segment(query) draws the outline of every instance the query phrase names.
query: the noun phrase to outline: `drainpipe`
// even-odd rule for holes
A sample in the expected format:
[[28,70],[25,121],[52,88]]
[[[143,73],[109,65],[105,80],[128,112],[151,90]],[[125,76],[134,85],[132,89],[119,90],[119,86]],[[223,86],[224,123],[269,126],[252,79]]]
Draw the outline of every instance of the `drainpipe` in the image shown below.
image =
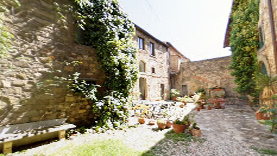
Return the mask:
[[270,0],[266,1],[268,2],[268,8],[270,21],[270,25],[272,37],[272,42],[274,55],[275,61],[275,67],[276,69],[275,68],[276,71],[275,71],[277,75],[277,49],[276,39],[275,26],[274,17],[272,7],[272,1]]

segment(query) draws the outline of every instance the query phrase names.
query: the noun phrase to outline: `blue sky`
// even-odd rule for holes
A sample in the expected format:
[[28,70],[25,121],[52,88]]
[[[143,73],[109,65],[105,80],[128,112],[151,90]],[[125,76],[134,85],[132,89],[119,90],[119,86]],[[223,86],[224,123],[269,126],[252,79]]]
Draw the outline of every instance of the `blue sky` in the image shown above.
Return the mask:
[[229,48],[223,48],[224,37],[231,8],[232,0],[117,0],[123,9],[129,16],[132,21],[157,38],[162,41],[168,41],[187,57],[193,61],[201,60],[219,57],[228,56],[231,54]]

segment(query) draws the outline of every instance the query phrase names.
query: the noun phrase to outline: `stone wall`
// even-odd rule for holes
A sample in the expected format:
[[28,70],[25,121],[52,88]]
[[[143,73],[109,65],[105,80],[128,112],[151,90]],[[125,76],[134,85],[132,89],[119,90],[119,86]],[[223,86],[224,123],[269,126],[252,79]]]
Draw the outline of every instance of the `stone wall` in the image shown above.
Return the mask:
[[[166,44],[156,40],[156,39],[142,29],[138,28],[136,30],[136,36],[134,37],[134,41],[137,42],[138,40],[138,36],[144,39],[144,44],[145,48],[144,50],[140,49],[137,54],[138,63],[141,61],[145,62],[146,68],[145,72],[140,72],[139,78],[144,78],[146,81],[146,100],[152,101],[156,100],[161,99],[161,86],[163,83],[164,87],[164,91],[163,100],[168,100],[170,95],[170,88],[169,67],[169,55]],[[150,42],[154,43],[155,52],[155,56],[151,56],[150,54],[149,47]],[[139,92],[139,79],[136,83],[134,90],[135,92]],[[154,68],[154,72],[153,74],[152,68]]]
[[[271,75],[276,75],[276,61],[274,57],[274,52],[272,42],[272,34],[270,24],[270,20],[268,8],[268,4],[266,0],[261,0],[260,3],[260,11],[259,27],[261,35],[260,38],[263,38],[264,42],[264,44],[258,51],[258,59],[260,66],[261,66],[263,62],[268,74]],[[277,30],[277,9],[276,5],[277,1],[276,0],[272,0],[274,21],[275,23],[275,30]],[[275,31],[275,32],[277,36],[277,31]]]
[[[15,124],[45,120],[60,118],[68,118],[68,122],[79,125],[83,124],[87,124],[92,120],[93,116],[91,113],[91,103],[85,99],[70,92],[66,86],[66,82],[62,82],[60,86],[54,80],[54,76],[66,77],[76,72],[82,73],[80,77],[89,80],[94,81],[98,84],[103,85],[105,79],[104,72],[100,69],[96,58],[94,49],[89,47],[76,44],[74,35],[76,26],[72,13],[69,9],[71,6],[67,1],[57,0],[41,0],[37,1],[31,0],[20,0],[20,7],[12,8],[10,12],[4,16],[4,24],[15,37],[12,44],[12,49],[9,56],[1,59],[0,64],[0,125]],[[73,66],[67,65],[63,62],[71,62],[77,60],[83,63],[78,66]]]
[[231,76],[231,70],[229,69],[228,68],[231,62],[231,58],[229,57],[221,57],[223,58],[218,58],[200,61],[192,62],[186,62],[181,64],[181,71],[175,75],[174,79],[175,83],[174,85],[176,89],[180,90],[183,94],[185,92],[181,89],[187,88],[188,92],[186,93],[190,95],[192,94],[200,88],[204,88],[208,93],[209,88],[216,86],[220,86],[225,87],[226,91],[226,95],[230,97],[235,97],[239,95],[233,90],[236,86],[234,83],[234,77]]

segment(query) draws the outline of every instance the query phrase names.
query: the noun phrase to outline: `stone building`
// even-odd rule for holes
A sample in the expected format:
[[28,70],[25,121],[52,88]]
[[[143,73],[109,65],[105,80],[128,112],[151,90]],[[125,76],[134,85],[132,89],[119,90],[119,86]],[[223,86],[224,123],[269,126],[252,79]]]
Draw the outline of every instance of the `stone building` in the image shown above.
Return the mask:
[[277,75],[277,45],[276,41],[277,29],[277,6],[276,8],[277,1],[275,0],[262,0],[260,1],[259,12],[260,14],[259,19],[259,23],[257,27],[259,29],[260,35],[259,40],[260,38],[260,45],[259,49],[257,53],[260,69],[263,73],[265,73],[269,75]]
[[159,40],[147,32],[143,29],[136,25],[136,34],[134,40],[137,44],[139,49],[137,55],[139,70],[139,77],[134,89],[134,92],[140,92],[140,99],[152,101],[157,100],[161,100],[161,99],[165,100],[169,99],[170,93],[170,83],[169,64],[170,66],[169,56],[168,45],[165,43]]

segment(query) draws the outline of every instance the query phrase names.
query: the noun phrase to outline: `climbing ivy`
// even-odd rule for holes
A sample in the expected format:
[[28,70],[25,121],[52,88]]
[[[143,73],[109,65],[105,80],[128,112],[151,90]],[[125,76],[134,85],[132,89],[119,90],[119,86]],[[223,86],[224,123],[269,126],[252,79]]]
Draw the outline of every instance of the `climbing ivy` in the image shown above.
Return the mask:
[[231,51],[233,52],[232,57],[232,62],[230,68],[233,69],[232,75],[235,76],[235,83],[239,86],[235,89],[238,93],[252,95],[256,94],[255,83],[255,77],[257,73],[258,69],[257,59],[257,55],[256,53],[259,46],[259,39],[257,27],[259,18],[259,0],[235,0],[233,6],[231,16],[231,26],[230,39]]
[[7,55],[7,53],[11,48],[11,41],[13,37],[13,35],[9,32],[7,28],[4,24],[3,15],[9,11],[9,7],[16,7],[20,5],[20,3],[16,0],[1,0],[0,5],[0,58],[1,58]]
[[133,87],[134,83],[137,79],[136,54],[136,49],[133,43],[132,38],[134,34],[134,27],[132,23],[122,11],[119,6],[118,2],[115,0],[74,0],[76,14],[78,26],[82,29],[81,33],[77,34],[77,37],[81,43],[92,47],[96,49],[97,56],[100,63],[105,72],[106,76],[105,88],[107,89],[106,93],[100,100],[95,102],[96,103],[93,107],[93,113],[98,126],[105,127],[115,127],[126,120],[127,115],[128,115],[126,107],[129,101],[129,97],[130,91]]

